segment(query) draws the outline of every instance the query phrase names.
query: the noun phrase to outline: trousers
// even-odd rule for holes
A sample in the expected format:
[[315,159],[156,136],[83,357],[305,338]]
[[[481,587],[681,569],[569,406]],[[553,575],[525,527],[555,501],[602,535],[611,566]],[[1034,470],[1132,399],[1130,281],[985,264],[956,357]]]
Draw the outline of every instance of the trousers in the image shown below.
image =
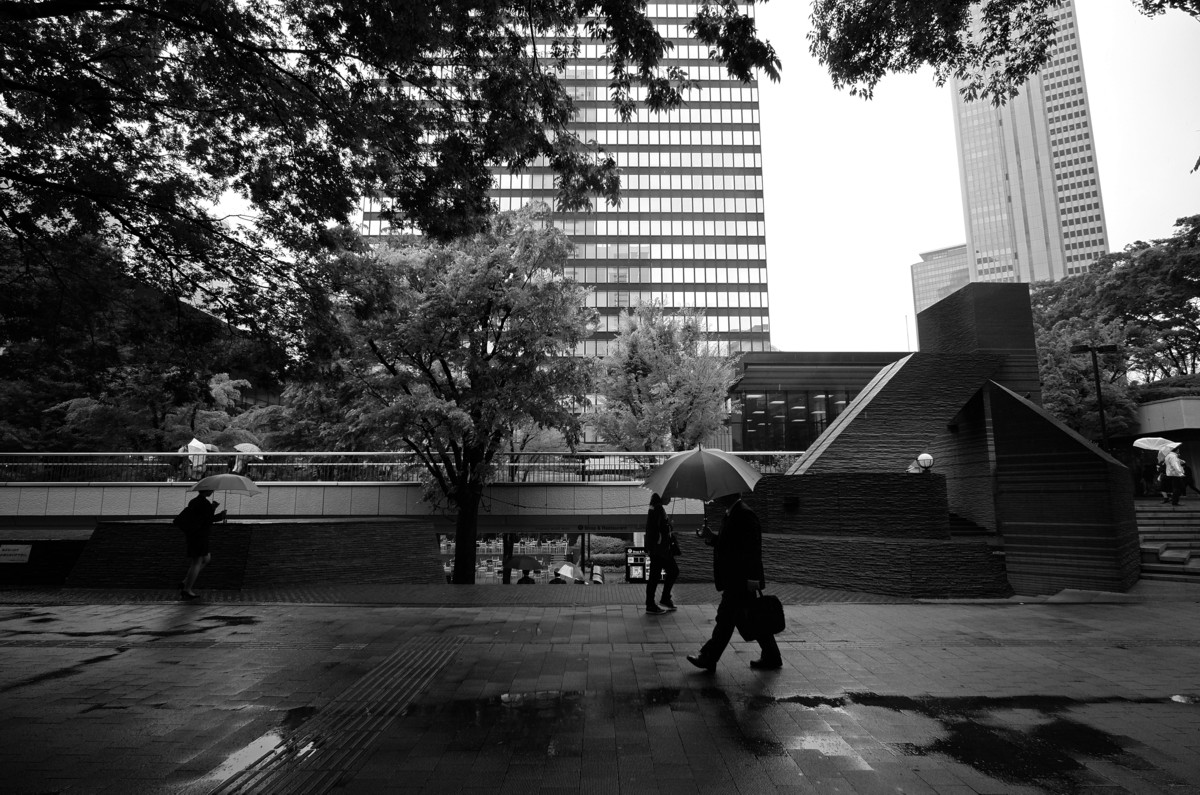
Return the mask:
[[[702,646],[700,654],[703,659],[715,664],[719,659],[731,639],[737,624],[744,614],[750,600],[755,599],[755,594],[741,589],[729,588],[722,592],[722,597],[717,609],[716,622],[711,638]],[[777,661],[781,659],[781,653],[773,635],[767,635],[756,639],[761,649],[761,659],[768,661]]]
[[672,588],[678,577],[679,573],[678,565],[671,554],[653,555],[649,556],[647,575],[646,594],[646,605],[655,604],[655,593],[660,580],[663,584],[662,601],[670,601]]

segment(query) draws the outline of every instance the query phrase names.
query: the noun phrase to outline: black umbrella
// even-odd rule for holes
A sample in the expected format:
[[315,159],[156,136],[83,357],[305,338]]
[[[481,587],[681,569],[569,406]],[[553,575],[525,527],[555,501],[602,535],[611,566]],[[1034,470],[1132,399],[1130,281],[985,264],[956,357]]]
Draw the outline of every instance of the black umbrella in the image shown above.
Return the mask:
[[544,568],[543,564],[537,559],[528,555],[514,555],[505,560],[504,565],[506,569],[529,571],[540,570]]

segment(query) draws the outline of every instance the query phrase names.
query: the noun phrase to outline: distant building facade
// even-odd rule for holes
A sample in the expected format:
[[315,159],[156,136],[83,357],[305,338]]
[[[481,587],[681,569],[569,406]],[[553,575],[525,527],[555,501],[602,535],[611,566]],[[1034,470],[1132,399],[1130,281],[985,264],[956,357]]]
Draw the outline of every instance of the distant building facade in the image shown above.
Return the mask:
[[[582,141],[592,140],[616,159],[621,171],[621,206],[611,207],[598,198],[590,212],[555,212],[555,222],[575,243],[573,270],[576,279],[593,290],[590,300],[599,313],[599,329],[576,353],[603,356],[618,330],[619,313],[655,300],[671,311],[689,308],[703,314],[709,340],[732,352],[770,350],[770,332],[758,86],[730,78],[723,67],[708,57],[708,48],[691,39],[685,28],[697,8],[693,2],[655,2],[646,7],[661,34],[675,44],[662,61],[662,68],[680,67],[697,83],[683,108],[655,114],[642,107],[625,123],[611,105],[604,43],[588,39],[562,77],[579,111],[572,127]],[[555,206],[555,175],[547,162],[539,161],[519,174],[495,168],[492,195],[500,211],[514,210],[534,200]],[[385,234],[375,203],[364,200],[364,233]]]
[[921,261],[911,266],[913,298],[916,311],[920,312],[969,283],[970,268],[965,243],[956,246],[920,253]]
[[737,451],[802,451],[807,449],[858,394],[885,367],[908,355],[904,352],[774,352],[746,353],[740,360],[738,378],[730,391],[733,407],[730,422],[730,449]]
[[[1108,237],[1074,0],[1064,0],[1053,13],[1058,29],[1047,67],[1024,85],[1018,95],[999,108],[984,100],[968,102],[962,98],[957,81],[953,87],[954,115],[966,236],[966,274],[969,282],[1029,282],[1059,279],[1086,271],[1093,261],[1108,252]],[[915,298],[917,280],[945,264],[924,261],[913,266]],[[934,302],[922,294],[915,308],[919,312]]]

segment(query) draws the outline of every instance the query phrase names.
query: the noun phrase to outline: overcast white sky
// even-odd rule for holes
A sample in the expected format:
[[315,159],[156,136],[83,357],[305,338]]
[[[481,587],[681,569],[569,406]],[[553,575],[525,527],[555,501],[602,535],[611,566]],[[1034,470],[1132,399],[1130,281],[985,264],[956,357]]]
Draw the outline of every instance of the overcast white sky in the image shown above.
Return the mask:
[[[885,78],[869,102],[834,90],[826,73],[808,53],[809,2],[776,0],[756,6],[759,27],[777,50],[784,66],[780,84],[760,83],[772,343],[783,351],[899,351],[917,348],[909,267],[922,252],[965,242],[950,89],[935,87],[931,72]],[[1138,13],[1130,0],[1077,0],[1076,6],[1109,238],[1115,251],[1132,242],[1171,236],[1175,219],[1200,212],[1200,173],[1189,173],[1200,152],[1200,23],[1179,11],[1150,19]]]

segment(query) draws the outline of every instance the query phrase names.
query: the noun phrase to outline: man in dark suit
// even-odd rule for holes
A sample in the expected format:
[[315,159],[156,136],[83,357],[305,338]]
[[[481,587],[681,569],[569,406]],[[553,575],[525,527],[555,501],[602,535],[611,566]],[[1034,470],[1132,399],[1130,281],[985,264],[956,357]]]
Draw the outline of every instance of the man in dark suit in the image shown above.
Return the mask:
[[[714,543],[713,563],[715,587],[723,594],[717,611],[715,628],[709,641],[705,643],[698,655],[688,655],[687,660],[699,668],[712,672],[731,638],[738,621],[742,620],[749,604],[765,586],[762,558],[761,526],[757,516],[741,499],[739,495],[731,495],[721,499],[728,506],[722,521],[720,532]],[[766,634],[756,639],[761,648],[761,658],[750,663],[751,668],[762,670],[774,670],[782,667],[781,654],[773,635]]]

